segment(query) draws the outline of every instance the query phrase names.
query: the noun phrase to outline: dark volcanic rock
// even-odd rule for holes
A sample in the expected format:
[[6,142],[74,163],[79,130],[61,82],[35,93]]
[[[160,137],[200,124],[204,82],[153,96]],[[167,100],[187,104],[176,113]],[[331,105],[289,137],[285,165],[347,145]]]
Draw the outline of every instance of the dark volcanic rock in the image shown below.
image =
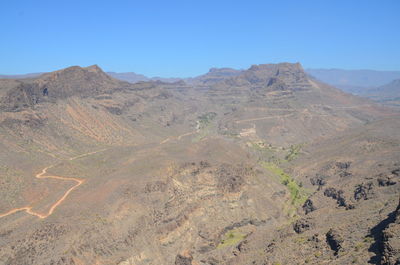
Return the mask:
[[399,168],[392,170],[391,173],[396,176],[400,176],[400,168]]
[[192,263],[193,257],[190,255],[184,255],[186,256],[181,255],[177,255],[175,261],[175,265],[191,265]]
[[342,236],[340,235],[338,231],[331,228],[327,233],[326,236],[326,240],[331,249],[335,252],[335,254],[336,256],[343,247],[342,245],[344,241]]
[[316,210],[316,208],[313,204],[313,203],[311,199],[307,199],[302,207],[306,215],[307,214],[311,212]]
[[339,191],[334,188],[330,187],[331,188],[327,188],[324,192],[324,195],[328,197],[330,197],[334,199],[337,199],[339,195],[343,193],[342,189],[341,191],[340,189]]
[[317,174],[315,177],[311,178],[310,179],[310,183],[315,186],[316,185],[318,186],[318,190],[319,190],[323,187],[322,186],[326,185],[326,180],[324,180],[328,177]]
[[314,223],[307,219],[299,219],[293,224],[293,228],[296,233],[303,233],[305,231],[312,229],[314,227]]
[[382,176],[384,177],[380,177],[377,179],[379,187],[380,186],[388,186],[395,185],[397,182],[392,179],[393,178],[386,176]]
[[365,184],[363,184],[365,183],[357,185],[355,190],[354,193],[354,199],[358,201],[362,199],[366,200],[370,198],[373,193],[373,183],[371,182]]
[[348,206],[346,200],[344,196],[344,194],[343,190],[335,190],[337,189],[330,187],[332,188],[328,188],[324,191],[324,195],[328,197],[332,198],[336,200],[338,205],[341,206],[345,207]]
[[335,164],[338,173],[341,178],[346,177],[352,176],[352,173],[348,171],[350,169],[351,163],[350,161],[346,162],[336,162]]
[[113,114],[118,115],[122,115],[122,111],[123,112],[121,108],[117,107],[108,106],[104,108],[108,109],[106,110]]
[[336,162],[336,167],[342,170],[346,170],[350,168],[351,164],[351,162]]
[[318,244],[319,242],[320,244],[321,240],[318,233],[317,233],[313,235],[307,240]]
[[211,166],[209,162],[205,161],[200,161],[200,166],[203,170],[203,168],[207,168]]

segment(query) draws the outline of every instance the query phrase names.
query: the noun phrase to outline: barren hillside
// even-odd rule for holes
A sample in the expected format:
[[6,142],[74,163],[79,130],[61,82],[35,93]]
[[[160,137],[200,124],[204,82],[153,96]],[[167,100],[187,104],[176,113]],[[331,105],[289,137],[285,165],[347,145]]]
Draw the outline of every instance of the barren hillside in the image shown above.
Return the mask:
[[112,78],[97,66],[83,67],[75,66],[28,79],[0,79],[0,178],[0,264],[14,265],[31,264],[108,264],[131,265],[158,264],[196,265],[203,264],[364,264],[397,264],[399,258],[397,212],[399,194],[400,140],[397,133],[400,128],[398,112],[346,93],[310,78],[299,63],[255,65],[246,70],[214,69],[204,76],[184,82],[166,83],[159,81],[149,81],[132,84]]

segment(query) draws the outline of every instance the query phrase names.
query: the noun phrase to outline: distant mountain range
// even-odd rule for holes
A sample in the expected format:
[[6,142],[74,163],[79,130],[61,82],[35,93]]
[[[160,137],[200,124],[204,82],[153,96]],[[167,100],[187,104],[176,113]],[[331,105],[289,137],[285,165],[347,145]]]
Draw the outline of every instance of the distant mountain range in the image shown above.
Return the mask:
[[349,92],[355,92],[350,89],[361,88],[365,88],[378,87],[386,84],[390,82],[395,79],[400,79],[400,71],[387,71],[365,70],[354,70],[332,69],[306,69],[306,72],[310,75],[319,80]]
[[[144,75],[135,73],[133,72],[125,72],[121,73],[113,72],[107,72],[107,74],[115,78],[120,80],[125,81],[132,83],[134,83],[146,81],[159,81],[172,83],[181,80],[181,78],[174,78],[152,77],[148,77]],[[0,75],[0,79],[23,79],[34,78],[38,77],[43,74],[45,74],[45,72],[41,72],[39,73],[18,74],[16,75]]]
[[387,105],[395,106],[399,106],[400,108],[400,79],[396,79],[391,82],[385,85],[363,91],[364,92],[359,95],[365,96],[379,102],[381,102]]
[[0,75],[0,79],[19,79],[34,78],[39,76],[45,73],[43,72],[39,73],[30,73],[26,74],[10,75]]
[[[342,89],[349,92],[358,92],[353,89],[362,88],[373,88],[385,85],[396,79],[400,79],[400,71],[387,71],[365,70],[325,69],[305,69],[306,73],[319,80],[326,83]],[[133,72],[106,72],[111,76],[118,79],[129,82],[134,83],[142,81],[151,81],[175,82],[181,80],[206,80],[211,81],[217,79],[222,79],[231,77],[239,74],[244,70],[239,70],[231,68],[211,68],[208,73],[196,77],[188,78],[187,79],[174,77],[170,78],[160,77],[148,77],[144,75]],[[14,79],[35,78],[45,73],[43,71],[38,73],[33,73],[13,75],[0,75],[0,79]]]
[[[399,83],[400,77],[400,71],[355,70],[333,69],[306,69],[305,72],[312,77],[318,80],[338,88],[346,92],[369,98],[382,103],[392,105],[399,105],[398,100],[400,97],[400,87]],[[159,81],[167,83],[171,83],[183,81],[189,84],[206,85],[211,85],[230,78],[241,75],[244,71],[231,68],[211,68],[207,73],[196,77],[186,78],[176,78],[150,77],[132,72],[125,72],[121,73],[113,72],[107,72],[107,74],[114,78],[131,83],[154,81]],[[18,75],[0,75],[0,79],[20,79],[35,78],[45,73],[30,73]]]
[[170,83],[176,82],[182,80],[181,78],[173,78],[153,77],[148,77],[144,75],[140,74],[137,74],[133,72],[115,73],[117,72],[108,72],[106,73],[113,77],[120,80],[125,81],[132,83],[134,83],[146,81],[158,81]]
[[321,81],[341,89],[346,92],[361,96],[367,97],[376,101],[389,105],[400,106],[399,102],[400,94],[400,71],[386,71],[364,70],[354,70],[332,69],[307,69],[306,72],[313,77]]

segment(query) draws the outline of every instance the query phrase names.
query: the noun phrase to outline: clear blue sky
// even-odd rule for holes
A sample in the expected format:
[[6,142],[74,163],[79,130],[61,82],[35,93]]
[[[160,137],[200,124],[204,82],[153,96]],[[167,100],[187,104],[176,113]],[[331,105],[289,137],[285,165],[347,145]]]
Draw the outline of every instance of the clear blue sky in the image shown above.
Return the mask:
[[201,0],[195,1],[187,0],[177,1],[171,0],[149,1],[54,0],[50,1],[32,0],[3,0],[0,4],[0,74],[11,74],[50,71],[74,65],[88,66],[95,63],[107,71],[127,72],[132,71],[150,76],[169,76],[186,77],[204,73],[211,67],[221,67],[246,68],[253,64],[283,62],[301,62],[305,68],[326,68],[400,70],[400,0],[317,0],[269,1]]

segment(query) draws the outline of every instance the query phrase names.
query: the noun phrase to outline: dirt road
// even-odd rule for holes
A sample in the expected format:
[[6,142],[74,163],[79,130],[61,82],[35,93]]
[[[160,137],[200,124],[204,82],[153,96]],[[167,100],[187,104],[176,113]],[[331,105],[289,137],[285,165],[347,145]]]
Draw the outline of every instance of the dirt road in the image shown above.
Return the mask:
[[[42,179],[55,179],[67,181],[72,181],[76,183],[76,184],[67,190],[62,197],[55,202],[50,208],[46,214],[42,214],[38,212],[33,211],[31,206],[27,206],[19,208],[15,208],[5,213],[0,214],[0,218],[22,211],[24,211],[29,214],[37,217],[42,219],[46,218],[51,215],[54,211],[68,196],[73,190],[77,188],[82,184],[83,184],[85,180],[71,177],[66,177],[50,175],[46,175],[48,170],[58,164],[58,163],[45,167],[40,173],[36,174],[35,178]],[[83,154],[70,158],[69,159],[70,161],[98,153],[107,150],[105,149],[92,152]]]

